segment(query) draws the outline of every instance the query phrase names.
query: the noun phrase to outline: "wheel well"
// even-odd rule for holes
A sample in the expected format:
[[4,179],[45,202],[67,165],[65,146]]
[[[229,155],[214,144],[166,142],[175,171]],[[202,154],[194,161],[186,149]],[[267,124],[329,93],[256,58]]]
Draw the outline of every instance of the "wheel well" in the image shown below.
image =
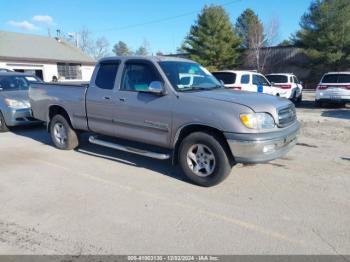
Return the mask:
[[52,118],[56,115],[62,115],[68,122],[68,123],[72,126],[70,119],[70,118],[67,112],[64,108],[60,106],[54,105],[49,108],[49,123],[51,122]]
[[175,143],[174,151],[172,160],[174,165],[178,163],[178,153],[179,147],[183,139],[192,133],[197,132],[204,132],[214,136],[217,140],[223,144],[224,148],[224,149],[230,160],[233,165],[234,161],[234,157],[232,154],[226,139],[222,131],[219,130],[215,128],[203,125],[191,125],[184,127],[180,132]]

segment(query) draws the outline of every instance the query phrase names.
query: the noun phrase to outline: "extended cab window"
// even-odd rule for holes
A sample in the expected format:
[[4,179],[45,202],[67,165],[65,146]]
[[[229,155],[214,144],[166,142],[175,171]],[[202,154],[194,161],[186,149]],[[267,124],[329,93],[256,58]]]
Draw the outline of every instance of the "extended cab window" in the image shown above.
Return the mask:
[[115,81],[118,69],[119,63],[101,63],[96,78],[95,82],[96,86],[102,89],[106,89],[111,90],[114,88]]
[[159,76],[151,65],[144,63],[128,63],[125,65],[125,69],[123,75],[122,81],[121,90],[128,91],[147,91],[149,86],[151,82],[156,81],[161,81],[160,77]]

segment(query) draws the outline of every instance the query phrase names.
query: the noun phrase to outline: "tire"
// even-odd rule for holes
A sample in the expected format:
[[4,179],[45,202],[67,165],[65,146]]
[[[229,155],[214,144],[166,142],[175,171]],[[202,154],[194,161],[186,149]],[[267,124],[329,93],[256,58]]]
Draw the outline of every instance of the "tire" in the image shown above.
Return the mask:
[[323,106],[323,103],[321,101],[317,100],[315,100],[315,107],[320,108],[324,107]]
[[76,132],[70,125],[66,119],[66,118],[61,115],[55,115],[51,121],[50,124],[50,130],[51,138],[54,144],[58,149],[65,150],[72,150],[79,146],[79,140]]
[[302,92],[297,99],[296,102],[296,104],[299,104],[297,105],[301,104],[302,100]]
[[180,145],[178,153],[179,153],[178,159],[179,159],[180,166],[183,172],[190,181],[197,185],[205,187],[215,186],[224,180],[230,174],[232,167],[229,156],[225,149],[225,145],[223,141],[214,135],[202,132],[195,132],[184,138]]
[[8,132],[9,130],[6,124],[5,120],[1,111],[0,112],[0,133]]

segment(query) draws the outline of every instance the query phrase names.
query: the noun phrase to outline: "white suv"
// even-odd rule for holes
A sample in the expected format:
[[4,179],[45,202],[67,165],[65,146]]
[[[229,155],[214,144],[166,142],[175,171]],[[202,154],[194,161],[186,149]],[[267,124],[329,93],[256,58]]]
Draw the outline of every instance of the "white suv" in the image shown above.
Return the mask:
[[303,88],[302,84],[294,74],[280,73],[273,73],[275,74],[270,74],[266,75],[267,79],[277,88],[276,95],[286,98],[298,103],[302,101],[302,92]]
[[219,71],[211,73],[219,80],[223,82],[225,87],[228,88],[238,90],[253,92],[263,93],[272,95],[276,95],[276,90],[271,84],[265,77],[265,76],[259,73],[251,71],[224,70],[226,71]]
[[316,97],[315,102],[317,106],[322,106],[324,102],[338,103],[345,104],[350,102],[350,72],[331,72],[324,75],[319,84],[316,90]]

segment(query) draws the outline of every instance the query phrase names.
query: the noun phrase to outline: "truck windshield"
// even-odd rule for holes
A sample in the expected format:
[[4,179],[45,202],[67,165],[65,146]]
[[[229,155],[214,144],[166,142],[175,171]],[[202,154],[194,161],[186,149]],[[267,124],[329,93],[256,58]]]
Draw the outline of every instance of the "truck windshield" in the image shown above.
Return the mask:
[[29,88],[30,83],[39,82],[41,81],[36,78],[31,76],[0,76],[0,90],[5,91],[11,91],[28,90]]
[[187,62],[167,61],[158,63],[166,75],[168,79],[176,91],[184,92],[187,91],[196,91],[217,89],[222,87],[221,83],[206,69],[200,65],[195,63]]

